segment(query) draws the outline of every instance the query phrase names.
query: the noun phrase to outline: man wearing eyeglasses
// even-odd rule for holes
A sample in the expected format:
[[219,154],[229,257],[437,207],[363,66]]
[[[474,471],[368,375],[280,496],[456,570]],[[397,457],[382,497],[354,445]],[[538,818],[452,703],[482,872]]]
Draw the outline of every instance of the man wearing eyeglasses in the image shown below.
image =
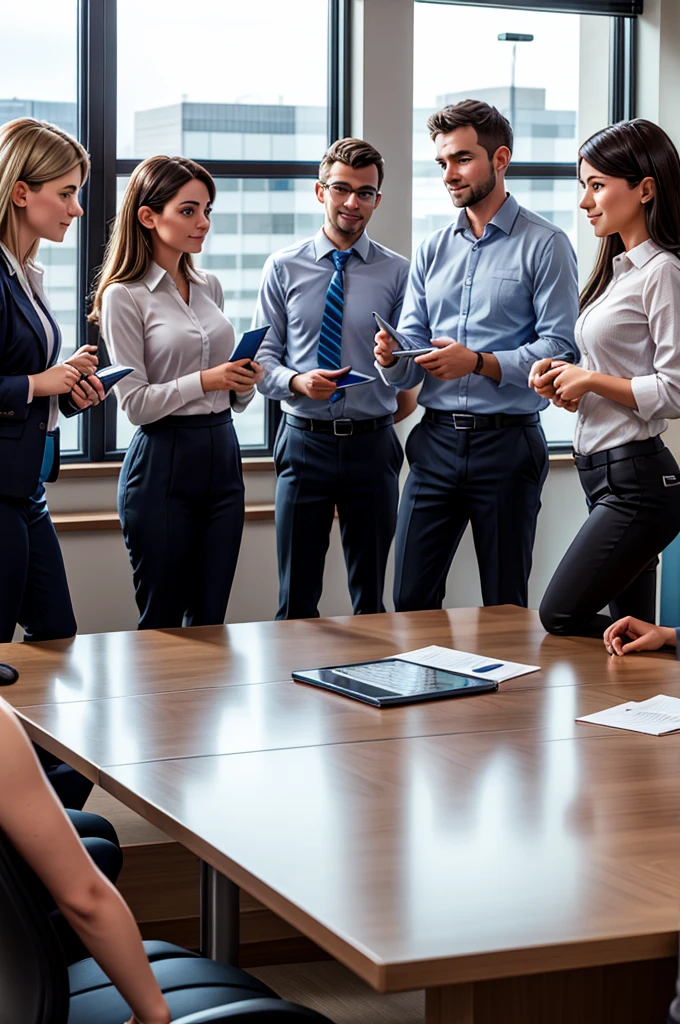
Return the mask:
[[[374,310],[393,324],[399,317],[409,269],[408,260],[370,239],[365,230],[380,201],[385,162],[369,143],[348,137],[333,144],[322,158],[315,193],[324,210],[324,224],[314,237],[270,255],[265,265],[253,326],[272,325],[256,357],[266,372],[258,389],[267,397],[281,401],[283,416],[273,449],[277,475],[276,522],[280,593],[277,619],[317,617],[334,512],[337,508],[354,614],[382,612],[386,561],[396,525],[399,474],[404,454],[393,428],[398,391],[375,380],[373,361]],[[348,369],[374,377],[373,381],[343,388],[343,376]]]

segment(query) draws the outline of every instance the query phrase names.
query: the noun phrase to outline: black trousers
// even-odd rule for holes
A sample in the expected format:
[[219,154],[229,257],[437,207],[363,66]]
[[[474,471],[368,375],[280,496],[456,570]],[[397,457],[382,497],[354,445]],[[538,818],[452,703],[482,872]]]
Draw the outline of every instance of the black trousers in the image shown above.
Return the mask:
[[[654,452],[654,442],[639,442],[650,452],[578,471],[589,508],[589,516],[561,561],[546,591],[539,610],[542,623],[549,633],[599,637],[612,621],[628,614],[652,622],[655,618],[656,568],[659,554],[680,531],[680,470],[670,451],[658,443],[661,450]],[[608,604],[610,615],[599,614]]]
[[515,425],[489,430],[456,430],[453,425],[422,421],[412,430],[405,448],[411,468],[402,495],[396,532],[394,602],[398,611],[442,608],[449,568],[469,521],[471,525],[479,568],[484,606],[507,603],[527,606],[527,587],[541,493],[548,468],[547,447],[541,425]]
[[121,470],[118,494],[118,509],[133,570],[140,629],[223,624],[238,559],[244,520],[244,491],[240,453],[230,412],[186,417],[172,416],[140,428],[133,438]]
[[75,635],[77,627],[72,607],[61,550],[47,507],[44,487],[41,483],[32,498],[20,499],[0,496],[0,642],[11,642],[17,622],[24,628],[27,642],[67,638]]
[[342,437],[303,430],[286,424],[284,419],[279,430],[274,451],[277,474],[276,505],[276,530],[280,590],[277,620],[319,616],[318,603],[322,593],[324,566],[334,514],[337,507],[354,614],[384,612],[383,595],[387,559],[395,528],[398,500],[398,478],[403,459],[403,450],[392,426],[385,426],[373,432]]

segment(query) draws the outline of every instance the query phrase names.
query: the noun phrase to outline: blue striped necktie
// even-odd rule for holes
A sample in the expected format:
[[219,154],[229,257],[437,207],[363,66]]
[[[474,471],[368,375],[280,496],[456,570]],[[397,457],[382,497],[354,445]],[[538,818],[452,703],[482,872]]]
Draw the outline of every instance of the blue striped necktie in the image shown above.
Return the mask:
[[342,368],[341,349],[342,326],[344,303],[344,287],[343,274],[346,263],[354,250],[350,249],[345,251],[334,250],[331,254],[335,267],[327,292],[320,332],[318,348],[318,367],[325,369],[337,369]]

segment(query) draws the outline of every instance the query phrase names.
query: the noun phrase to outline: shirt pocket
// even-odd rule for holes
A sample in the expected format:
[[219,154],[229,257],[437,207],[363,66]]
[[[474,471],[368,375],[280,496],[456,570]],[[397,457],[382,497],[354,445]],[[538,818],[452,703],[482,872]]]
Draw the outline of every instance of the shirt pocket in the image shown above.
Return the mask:
[[513,268],[504,269],[500,268],[492,272],[490,285],[491,291],[491,313],[495,316],[502,314],[512,314],[524,305],[526,298],[526,290],[522,283],[520,271]]

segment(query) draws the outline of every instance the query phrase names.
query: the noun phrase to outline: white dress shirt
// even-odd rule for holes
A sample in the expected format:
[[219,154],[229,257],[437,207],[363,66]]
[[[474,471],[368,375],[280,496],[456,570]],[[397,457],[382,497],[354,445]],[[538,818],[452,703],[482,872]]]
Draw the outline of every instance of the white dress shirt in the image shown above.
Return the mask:
[[666,418],[680,418],[680,259],[648,240],[613,260],[613,277],[605,292],[583,312],[576,323],[575,337],[582,354],[581,366],[589,370],[631,380],[637,410],[591,393],[585,394],[579,404],[574,447],[579,454],[587,454],[660,435],[667,427]]
[[[54,319],[53,313],[44,290],[43,279],[44,273],[43,268],[30,259],[23,267],[5,243],[0,242],[0,247],[9,265],[10,274],[15,274],[34,309],[39,319],[45,333],[47,358],[46,367],[49,367],[57,340],[52,324],[46,315],[40,303],[48,309]],[[59,411],[58,396],[54,395],[50,397],[50,404],[47,428],[50,432],[55,429],[58,423]],[[29,379],[28,403],[33,401],[33,381]],[[36,298],[36,294],[40,300],[39,304]]]
[[255,389],[230,401],[230,391],[204,392],[200,380],[201,371],[227,362],[234,348],[234,328],[223,312],[224,298],[221,284],[215,275],[194,271],[198,281],[190,282],[189,303],[184,302],[172,277],[153,261],[147,273],[140,281],[111,284],[102,297],[101,330],[112,360],[135,369],[115,387],[119,403],[134,426],[150,423],[169,415],[193,415],[222,412],[232,406],[235,412],[243,411],[255,394]]

